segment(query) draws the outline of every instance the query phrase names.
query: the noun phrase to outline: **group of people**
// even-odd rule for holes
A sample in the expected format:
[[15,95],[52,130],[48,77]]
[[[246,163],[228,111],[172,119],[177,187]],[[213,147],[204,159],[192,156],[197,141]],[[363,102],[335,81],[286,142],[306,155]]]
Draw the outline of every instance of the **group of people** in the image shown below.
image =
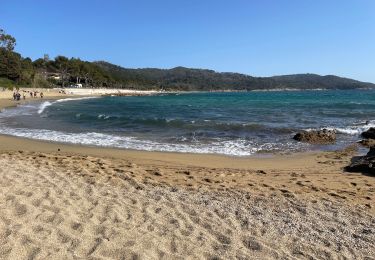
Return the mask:
[[[21,99],[21,94],[18,92],[14,92],[13,95],[13,100],[18,101]],[[25,95],[23,95],[24,100],[25,99]]]
[[45,97],[44,96],[43,92],[41,92],[33,91],[35,92],[31,91],[26,91],[29,92],[31,98],[37,98],[38,92],[40,97],[41,98]]
[[[26,98],[26,93],[29,93],[30,97],[33,98],[37,98],[39,92],[39,97],[41,98],[45,97],[44,96],[43,92],[31,91],[26,91],[24,90],[22,94],[22,99],[25,100]],[[13,100],[18,101],[22,100],[21,99],[21,93],[18,92],[20,91],[14,91],[13,94]]]

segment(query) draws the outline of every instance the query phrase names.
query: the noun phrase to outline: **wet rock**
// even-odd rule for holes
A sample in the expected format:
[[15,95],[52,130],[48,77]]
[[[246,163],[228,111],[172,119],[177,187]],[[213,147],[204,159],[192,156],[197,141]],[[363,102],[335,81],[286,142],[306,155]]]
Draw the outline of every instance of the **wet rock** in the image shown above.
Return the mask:
[[369,157],[374,156],[375,158],[375,147],[370,147],[370,149],[366,156],[367,157]]
[[349,166],[345,167],[346,172],[357,172],[366,173],[370,174],[375,175],[375,147],[371,147],[369,151],[366,156],[359,157],[359,158],[353,161],[352,162]]
[[369,157],[365,156],[353,162],[348,166],[344,169],[348,172],[359,172],[364,173],[375,174],[375,157]]
[[372,148],[370,147],[375,147],[375,139],[364,139],[357,142],[366,147]]
[[305,142],[313,144],[331,144],[335,142],[336,140],[336,133],[334,130],[322,129],[324,130],[310,131],[303,131],[296,134],[293,138],[293,139],[301,142]]
[[368,139],[375,139],[375,128],[372,127],[370,128],[366,131],[361,134],[362,137]]

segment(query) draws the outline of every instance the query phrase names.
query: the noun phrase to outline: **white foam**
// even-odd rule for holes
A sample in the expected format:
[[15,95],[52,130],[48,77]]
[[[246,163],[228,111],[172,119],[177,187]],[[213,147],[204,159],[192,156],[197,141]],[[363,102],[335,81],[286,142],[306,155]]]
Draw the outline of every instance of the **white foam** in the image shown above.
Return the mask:
[[82,100],[91,99],[95,99],[100,98],[95,96],[93,97],[88,97],[72,98],[67,98],[56,100],[55,103],[58,103],[72,101]]
[[48,101],[44,102],[40,105],[38,110],[38,114],[42,114],[46,108],[52,105],[52,103]]
[[104,119],[105,120],[111,118],[111,116],[103,114],[100,114],[96,117],[99,119]]
[[82,97],[80,98],[70,98],[60,99],[53,102],[47,101],[43,102],[39,107],[38,112],[38,114],[42,114],[46,108],[56,103],[60,103],[64,102],[73,101],[89,99],[94,99],[99,97]]
[[[128,149],[152,151],[175,152],[213,154],[220,154],[234,156],[249,156],[261,150],[278,150],[273,143],[264,143],[260,145],[242,139],[229,141],[216,141],[208,144],[206,143],[196,142],[188,144],[174,143],[164,143],[147,140],[141,140],[134,137],[119,136],[94,132],[82,133],[71,133],[41,129],[30,129],[14,128],[0,127],[0,133],[3,134],[27,138],[57,142],[96,146],[121,148]],[[282,147],[278,149],[281,151]]]
[[358,129],[346,128],[335,128],[334,131],[335,129],[337,133],[352,135],[357,135],[361,133],[362,132]]
[[3,110],[2,111],[0,114],[0,118],[6,118],[15,116],[20,115],[31,115],[33,114],[33,110],[37,109],[37,106],[34,104],[35,105],[29,104],[25,105],[19,105],[15,108],[7,108]]
[[[355,124],[351,126],[345,127],[327,127],[319,128],[318,130],[321,130],[325,129],[329,130],[333,130],[340,134],[353,135],[359,135],[363,132],[368,130],[369,128],[374,127],[375,127],[375,123],[374,121],[370,121],[370,122]],[[304,129],[307,131],[312,131],[317,129],[307,128],[309,129]]]

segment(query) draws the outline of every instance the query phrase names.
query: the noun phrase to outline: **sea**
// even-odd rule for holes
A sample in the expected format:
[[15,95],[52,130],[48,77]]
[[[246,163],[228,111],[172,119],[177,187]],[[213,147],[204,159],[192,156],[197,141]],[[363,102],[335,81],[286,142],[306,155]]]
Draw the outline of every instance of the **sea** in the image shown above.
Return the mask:
[[[92,146],[154,151],[212,154],[218,154],[232,156],[245,156],[281,153],[291,153],[304,151],[333,150],[339,149],[359,140],[361,132],[375,126],[375,90],[313,90],[309,91],[272,91],[180,93],[160,94],[152,96],[134,96],[120,97],[116,96],[60,99],[54,101],[44,100],[40,102],[34,102],[3,110],[0,114],[0,134],[43,140]],[[324,128],[337,130],[337,142],[332,145],[313,145],[294,141],[292,138],[298,131],[320,129]]]

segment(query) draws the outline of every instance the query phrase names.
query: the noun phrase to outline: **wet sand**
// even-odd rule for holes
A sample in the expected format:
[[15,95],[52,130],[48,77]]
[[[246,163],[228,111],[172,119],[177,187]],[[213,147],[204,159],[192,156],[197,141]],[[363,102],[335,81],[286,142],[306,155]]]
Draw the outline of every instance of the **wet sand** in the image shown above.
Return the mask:
[[0,258],[11,259],[123,259],[313,259],[335,259],[339,258],[362,259],[375,255],[375,177],[360,174],[344,173],[343,169],[357,152],[355,146],[337,152],[304,153],[263,158],[243,158],[209,155],[149,152],[78,146],[30,140],[0,135]]

